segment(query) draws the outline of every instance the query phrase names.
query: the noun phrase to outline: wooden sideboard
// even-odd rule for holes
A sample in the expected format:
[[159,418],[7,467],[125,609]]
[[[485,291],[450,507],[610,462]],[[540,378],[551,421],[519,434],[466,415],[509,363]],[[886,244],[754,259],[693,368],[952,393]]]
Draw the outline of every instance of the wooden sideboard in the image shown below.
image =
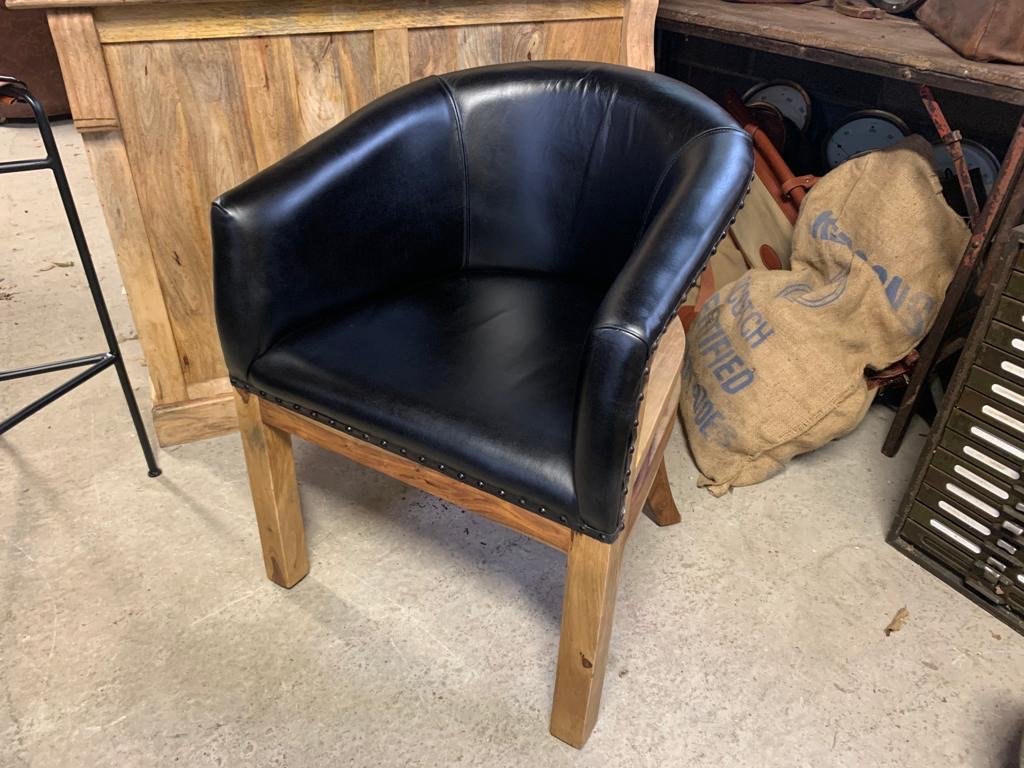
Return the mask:
[[223,434],[237,428],[234,407],[213,316],[209,210],[212,199],[320,133],[377,96],[426,75],[486,64],[537,59],[596,60],[653,69],[653,33],[658,0],[343,0],[206,0],[7,0],[10,8],[46,7],[77,129],[82,133],[150,375],[158,441],[164,446]]

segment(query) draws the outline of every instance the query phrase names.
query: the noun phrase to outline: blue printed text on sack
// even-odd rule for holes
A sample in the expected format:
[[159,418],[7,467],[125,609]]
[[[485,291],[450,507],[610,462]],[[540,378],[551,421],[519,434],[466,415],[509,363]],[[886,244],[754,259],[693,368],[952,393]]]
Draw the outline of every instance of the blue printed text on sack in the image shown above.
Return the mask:
[[725,297],[725,305],[721,304],[721,292],[712,296],[701,312],[693,328],[698,354],[723,391],[730,395],[738,393],[751,385],[756,377],[754,371],[736,350],[732,339],[721,324],[721,313],[727,310],[736,320],[736,326],[742,338],[747,341],[751,350],[756,348],[774,334],[774,330],[754,305],[749,295],[750,279],[749,275],[736,282]]

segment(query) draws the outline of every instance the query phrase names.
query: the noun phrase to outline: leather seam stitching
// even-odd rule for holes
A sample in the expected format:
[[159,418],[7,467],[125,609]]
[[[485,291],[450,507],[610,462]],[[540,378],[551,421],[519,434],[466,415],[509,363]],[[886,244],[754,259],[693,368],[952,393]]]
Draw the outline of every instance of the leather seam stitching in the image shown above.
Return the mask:
[[463,205],[464,215],[462,261],[461,268],[465,269],[468,262],[470,235],[470,203],[468,169],[468,160],[462,116],[455,99],[453,91],[449,83],[442,77],[437,78],[445,92],[452,110],[459,139],[463,170]]
[[631,330],[614,325],[602,324],[593,328],[592,331],[613,330],[631,336],[642,343],[646,349],[650,352],[650,345],[643,337]]
[[648,203],[638,232],[633,247],[634,251],[639,245],[643,235],[649,223],[650,216],[655,202],[669,173],[681,156],[693,143],[710,135],[727,132],[737,133],[749,137],[747,133],[741,129],[729,126],[719,126],[704,130],[689,139],[671,155],[659,176]]
[[580,202],[588,185],[590,179],[595,150],[599,139],[608,126],[613,105],[618,97],[617,92],[613,92],[610,97],[610,101],[601,117],[601,121],[591,140],[584,169],[576,195],[575,203],[573,207],[573,217],[569,228],[570,236],[575,240],[576,227],[580,212]]

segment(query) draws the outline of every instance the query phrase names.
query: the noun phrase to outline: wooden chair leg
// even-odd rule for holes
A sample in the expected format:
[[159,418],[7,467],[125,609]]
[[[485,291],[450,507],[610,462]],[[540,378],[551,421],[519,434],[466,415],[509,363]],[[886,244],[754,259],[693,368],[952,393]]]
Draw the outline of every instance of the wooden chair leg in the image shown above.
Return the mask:
[[559,652],[550,729],[552,735],[577,748],[582,748],[591,734],[598,716],[607,660],[623,548],[626,536],[622,535],[611,545],[579,533],[574,532],[568,556]]
[[290,435],[265,423],[262,416],[260,398],[249,393],[236,390],[235,397],[246,463],[267,574],[272,581],[286,588],[294,587],[308,572],[309,566]]
[[664,459],[662,459],[646,502],[644,509],[646,515],[659,526],[667,526],[681,522],[681,517],[671,491]]

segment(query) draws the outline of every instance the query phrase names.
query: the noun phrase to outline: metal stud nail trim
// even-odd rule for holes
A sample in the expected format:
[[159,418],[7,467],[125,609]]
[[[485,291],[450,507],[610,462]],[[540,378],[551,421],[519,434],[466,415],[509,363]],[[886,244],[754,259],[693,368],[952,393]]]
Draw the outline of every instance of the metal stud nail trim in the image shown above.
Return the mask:
[[[408,448],[395,445],[391,440],[374,436],[350,425],[346,425],[321,413],[257,389],[234,377],[230,378],[232,385],[306,416],[320,423],[334,428],[354,438],[373,443],[388,451],[410,458]],[[553,521],[596,538],[602,533],[581,522],[577,523],[570,521],[568,516],[557,511],[552,511],[546,506],[535,503],[524,497],[516,497],[517,505]],[[443,462],[431,462],[427,456],[417,454],[417,463],[424,464],[430,463],[436,466],[436,470],[448,475],[453,475],[459,480],[476,487],[491,495],[501,498],[507,497],[507,490],[491,486],[484,481],[473,478],[465,472],[458,470]]]
[[[636,400],[633,424],[623,469],[624,499],[628,496],[631,458],[635,453],[639,422],[639,412],[644,398],[654,354],[662,338],[676,317],[687,295],[705,270],[712,255],[717,252],[717,244],[722,242],[728,235],[729,230],[735,223],[740,211],[744,206],[746,198],[750,194],[756,173],[752,173],[747,187],[734,208],[726,226],[711,246],[703,261],[703,265],[684,287],[674,308],[649,347],[643,373],[643,384]],[[625,500],[619,512],[619,520],[613,538],[623,530],[625,521],[626,504]],[[605,534],[597,534],[596,537],[604,540]],[[595,537],[595,531],[585,531]]]

